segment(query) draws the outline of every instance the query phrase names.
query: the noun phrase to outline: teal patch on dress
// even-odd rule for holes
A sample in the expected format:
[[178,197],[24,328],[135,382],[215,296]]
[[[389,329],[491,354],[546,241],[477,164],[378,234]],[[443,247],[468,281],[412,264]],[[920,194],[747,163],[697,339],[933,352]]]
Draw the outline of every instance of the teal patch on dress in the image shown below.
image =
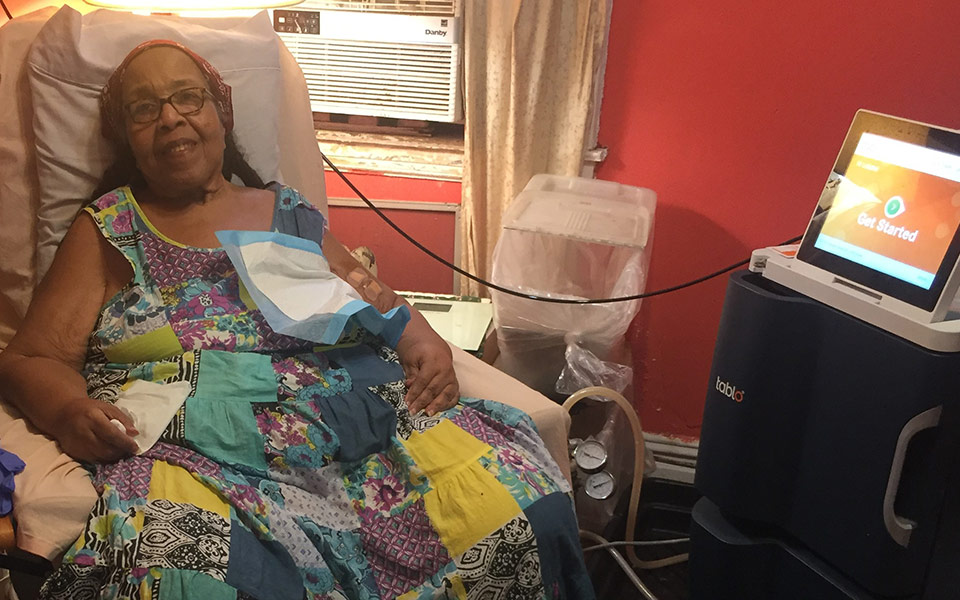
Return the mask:
[[200,364],[195,395],[223,402],[235,402],[247,405],[251,403],[276,402],[278,383],[269,355],[246,352],[238,353],[214,350],[204,350]]
[[329,568],[323,567],[305,567],[300,569],[304,584],[304,586],[308,592],[316,595],[327,594],[335,589],[336,583],[332,572]]
[[536,545],[539,556],[543,586],[548,591],[556,586],[565,591],[565,598],[595,598],[594,591],[587,573],[578,533],[578,526],[572,500],[562,493],[553,493],[542,498],[523,511],[536,537]]
[[365,345],[360,345],[352,347],[334,350],[328,354],[330,360],[348,372],[354,388],[367,388],[381,385],[395,381],[403,381],[405,377],[403,369],[399,364],[385,360],[372,347]]
[[161,574],[158,597],[163,598],[181,599],[194,598],[204,598],[204,600],[235,600],[237,596],[236,590],[227,584],[208,575],[197,571],[190,571],[174,569],[164,569]]
[[207,396],[198,395],[186,399],[184,416],[185,436],[188,445],[217,462],[251,469],[260,474],[266,475],[267,466],[264,454],[264,440],[258,429],[256,419],[249,403],[242,403],[233,399],[225,401]]

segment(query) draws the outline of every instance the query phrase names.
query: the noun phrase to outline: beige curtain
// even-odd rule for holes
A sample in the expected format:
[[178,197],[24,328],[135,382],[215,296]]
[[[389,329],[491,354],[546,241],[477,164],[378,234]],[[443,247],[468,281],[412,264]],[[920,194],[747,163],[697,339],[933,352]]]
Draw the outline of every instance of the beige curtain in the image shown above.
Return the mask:
[[[601,68],[609,0],[467,0],[464,7],[465,39],[465,167],[463,186],[461,263],[466,270],[488,279],[492,270],[491,257],[500,232],[502,214],[533,174],[544,173],[573,176],[580,174],[596,74]],[[461,294],[486,295],[485,288],[462,277]]]

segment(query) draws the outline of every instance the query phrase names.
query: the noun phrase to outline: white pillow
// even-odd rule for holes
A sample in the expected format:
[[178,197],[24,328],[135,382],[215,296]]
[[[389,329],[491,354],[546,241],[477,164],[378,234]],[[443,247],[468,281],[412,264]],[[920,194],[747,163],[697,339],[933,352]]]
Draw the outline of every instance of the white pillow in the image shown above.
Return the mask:
[[48,8],[25,15],[21,15],[0,27],[0,349],[4,349],[21,322],[33,293],[35,281],[35,267],[36,219],[39,202],[37,189],[32,128],[32,110],[25,66],[25,60],[28,49],[45,22],[54,12],[55,8]]
[[183,43],[213,64],[233,90],[236,137],[250,164],[265,181],[278,180],[278,109],[281,89],[280,42],[265,11],[247,19],[191,19],[135,15],[130,13],[100,10],[84,15],[66,5],[50,18],[36,38],[28,56],[28,75],[33,103],[40,199],[37,228],[37,280],[47,271],[61,239],[80,207],[88,201],[104,171],[114,159],[110,145],[100,134],[98,96],[103,85],[128,52],[144,40],[169,39]]

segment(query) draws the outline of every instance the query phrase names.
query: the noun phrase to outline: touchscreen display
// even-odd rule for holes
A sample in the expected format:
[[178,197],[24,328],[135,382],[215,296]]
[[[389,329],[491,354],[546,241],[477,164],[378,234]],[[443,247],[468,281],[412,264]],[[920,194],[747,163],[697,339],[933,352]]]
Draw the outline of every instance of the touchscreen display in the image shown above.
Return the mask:
[[815,247],[924,289],[930,289],[960,221],[960,157],[949,153],[870,133],[862,133],[844,176],[840,176],[832,206],[826,217]]
[[960,253],[960,132],[861,110],[854,119],[797,254],[797,258],[876,292],[896,298],[929,312],[934,311]]

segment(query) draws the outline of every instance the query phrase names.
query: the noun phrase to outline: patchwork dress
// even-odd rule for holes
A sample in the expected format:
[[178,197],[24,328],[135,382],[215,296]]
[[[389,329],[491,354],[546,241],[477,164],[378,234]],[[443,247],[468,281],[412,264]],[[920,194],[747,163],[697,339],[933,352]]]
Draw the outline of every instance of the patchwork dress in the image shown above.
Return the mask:
[[[544,447],[528,415],[496,402],[464,398],[454,407],[432,417],[410,415],[404,403],[404,376],[396,352],[379,338],[353,325],[335,345],[325,346],[273,333],[245,291],[224,251],[184,246],[158,232],[139,209],[130,188],[119,188],[86,207],[104,236],[133,266],[133,280],[103,307],[90,341],[85,373],[90,397],[111,402],[136,379],[157,383],[190,382],[190,394],[158,443],[141,455],[96,468],[94,483],[100,495],[84,531],[42,589],[42,598],[234,599],[367,598],[593,598],[579,545],[569,486]],[[324,217],[291,188],[277,186],[273,230],[321,241]]]

